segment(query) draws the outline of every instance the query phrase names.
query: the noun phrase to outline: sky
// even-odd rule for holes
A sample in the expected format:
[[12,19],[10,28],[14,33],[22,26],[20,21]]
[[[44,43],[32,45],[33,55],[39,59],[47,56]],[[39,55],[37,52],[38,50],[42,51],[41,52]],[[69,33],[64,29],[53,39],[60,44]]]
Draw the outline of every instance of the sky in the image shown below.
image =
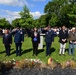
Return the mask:
[[30,14],[32,14],[35,20],[36,19],[40,17],[40,16],[44,14],[44,8],[46,4],[50,1],[52,0],[0,0],[0,18],[5,18],[9,21],[11,21],[17,18],[20,18],[19,12],[23,10],[23,6],[26,5],[30,11]]

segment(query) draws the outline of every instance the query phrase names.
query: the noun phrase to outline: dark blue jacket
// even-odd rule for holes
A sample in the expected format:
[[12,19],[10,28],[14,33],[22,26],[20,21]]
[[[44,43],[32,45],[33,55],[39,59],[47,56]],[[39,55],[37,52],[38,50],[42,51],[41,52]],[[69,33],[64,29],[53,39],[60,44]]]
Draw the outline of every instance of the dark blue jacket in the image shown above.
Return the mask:
[[20,30],[16,30],[14,36],[14,42],[17,43],[21,43],[23,41],[23,37],[21,31]]
[[5,33],[3,36],[3,44],[8,45],[12,44],[12,34],[8,33],[10,34],[7,34],[7,37]]
[[53,30],[48,30],[46,33],[45,38],[45,42],[50,43],[52,43],[54,41],[54,37],[55,35]]

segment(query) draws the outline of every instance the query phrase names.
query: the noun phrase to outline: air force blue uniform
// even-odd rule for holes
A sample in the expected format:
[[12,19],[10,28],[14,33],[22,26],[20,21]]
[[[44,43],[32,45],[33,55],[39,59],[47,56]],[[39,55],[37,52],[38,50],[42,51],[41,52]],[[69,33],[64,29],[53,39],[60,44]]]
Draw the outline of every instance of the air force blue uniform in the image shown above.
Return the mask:
[[50,55],[50,49],[51,45],[54,40],[55,32],[52,30],[48,30],[46,33],[45,39],[46,45],[46,56]]
[[23,32],[19,30],[16,30],[15,33],[14,37],[14,41],[16,46],[16,56],[20,55],[19,56],[21,55],[21,51],[22,41],[24,41],[23,36]]

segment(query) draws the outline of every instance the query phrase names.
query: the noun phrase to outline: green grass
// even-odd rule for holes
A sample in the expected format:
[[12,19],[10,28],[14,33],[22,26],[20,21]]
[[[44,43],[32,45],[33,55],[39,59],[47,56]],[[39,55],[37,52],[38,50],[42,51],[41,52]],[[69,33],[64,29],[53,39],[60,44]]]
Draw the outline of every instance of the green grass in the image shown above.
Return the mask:
[[[45,45],[43,50],[39,50],[40,54],[39,52],[38,56],[32,56],[32,50],[33,52],[32,45],[31,38],[27,37],[25,37],[25,41],[23,42],[22,49],[22,54],[23,52],[22,56],[18,57],[20,56],[16,57],[16,53],[14,52],[15,50],[15,46],[14,41],[11,48],[12,49],[11,52],[12,54],[8,57],[9,56],[5,56],[5,52],[3,51],[5,51],[4,47],[2,43],[2,38],[0,38],[0,59],[1,61],[6,60],[12,60],[13,58],[17,60],[22,60],[27,58],[32,59],[30,58],[39,59],[44,62],[47,63],[49,57],[44,56],[46,55],[45,52],[46,54],[45,50],[46,52],[46,46],[44,41],[44,45]],[[65,52],[65,56],[59,56],[59,47],[60,45],[58,41],[59,40],[57,36],[54,40],[54,44],[53,42],[51,49],[52,48],[51,50],[52,52],[50,56],[51,57],[57,61],[61,63],[61,62],[65,61],[74,57],[75,59],[76,55],[76,50],[75,52],[75,56],[72,56],[68,55],[68,51]],[[68,42],[66,48],[67,50],[68,48]]]

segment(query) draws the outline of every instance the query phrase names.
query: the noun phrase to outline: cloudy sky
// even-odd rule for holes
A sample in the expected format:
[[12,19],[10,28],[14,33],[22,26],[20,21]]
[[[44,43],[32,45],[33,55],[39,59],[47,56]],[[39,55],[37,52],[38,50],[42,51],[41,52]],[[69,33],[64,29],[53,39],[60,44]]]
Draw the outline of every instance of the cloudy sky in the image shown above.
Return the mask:
[[1,18],[5,18],[10,21],[11,21],[16,18],[20,18],[19,14],[17,14],[21,11],[22,11],[24,5],[25,5],[29,8],[30,12],[33,16],[34,18],[38,18],[40,15],[44,14],[44,8],[46,4],[50,1],[52,0],[0,0],[0,16]]

